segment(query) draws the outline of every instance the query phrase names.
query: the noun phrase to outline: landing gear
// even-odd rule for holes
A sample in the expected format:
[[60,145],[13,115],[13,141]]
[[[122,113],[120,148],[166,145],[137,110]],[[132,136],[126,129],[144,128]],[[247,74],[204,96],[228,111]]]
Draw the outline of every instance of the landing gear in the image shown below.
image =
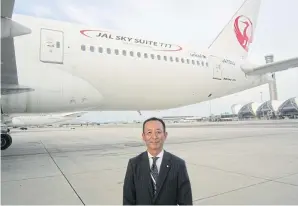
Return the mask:
[[1,150],[4,150],[11,146],[12,142],[12,139],[10,135],[6,133],[2,134],[1,135]]
[[11,146],[12,142],[12,139],[9,133],[10,131],[10,129],[4,124],[2,122],[5,122],[4,115],[2,108],[1,106],[1,151],[2,150],[4,150]]

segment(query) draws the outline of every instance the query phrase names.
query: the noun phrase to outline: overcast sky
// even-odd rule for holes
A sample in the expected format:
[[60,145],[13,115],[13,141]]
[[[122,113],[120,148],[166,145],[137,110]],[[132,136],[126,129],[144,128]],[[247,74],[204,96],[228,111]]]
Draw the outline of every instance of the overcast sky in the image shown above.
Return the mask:
[[[141,0],[40,0],[16,0],[15,7],[15,13],[66,21],[100,27],[127,33],[137,36],[140,35],[153,39],[175,43],[195,47],[199,51],[205,50],[243,2],[243,0]],[[274,53],[276,61],[296,56],[298,55],[298,11],[298,0],[262,0],[255,38],[250,50],[249,60],[258,64],[265,64],[264,55],[270,53]],[[176,115],[185,115],[206,116],[210,114],[209,102],[205,102],[180,108],[156,112],[143,111],[141,118],[136,111],[128,112],[98,112],[85,115],[82,119],[97,120],[122,120],[141,119],[151,116]],[[225,112],[231,112],[231,105],[237,103],[243,104],[253,101],[261,102],[261,91],[263,101],[269,100],[269,95],[268,84],[260,87],[211,101],[211,113],[218,114]],[[298,68],[285,71],[277,74],[278,96],[281,100],[287,99],[294,96],[298,96]]]

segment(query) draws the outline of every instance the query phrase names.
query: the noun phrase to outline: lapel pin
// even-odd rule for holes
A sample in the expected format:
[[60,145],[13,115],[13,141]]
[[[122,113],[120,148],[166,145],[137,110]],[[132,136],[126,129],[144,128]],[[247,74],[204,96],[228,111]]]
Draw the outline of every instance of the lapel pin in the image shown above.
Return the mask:
[[165,166],[168,168],[169,166],[170,165]]

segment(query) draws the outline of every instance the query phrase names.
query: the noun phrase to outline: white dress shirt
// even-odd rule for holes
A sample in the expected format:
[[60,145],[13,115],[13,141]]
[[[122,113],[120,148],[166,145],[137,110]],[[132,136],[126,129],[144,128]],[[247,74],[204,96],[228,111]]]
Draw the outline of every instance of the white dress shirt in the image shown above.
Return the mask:
[[[155,157],[159,157],[156,162],[157,170],[158,168],[158,174],[160,171],[160,167],[161,165],[164,152],[164,150],[163,150]],[[154,156],[152,155],[148,152],[147,151],[149,159],[149,165],[151,169],[153,162],[152,156],[153,158]]]

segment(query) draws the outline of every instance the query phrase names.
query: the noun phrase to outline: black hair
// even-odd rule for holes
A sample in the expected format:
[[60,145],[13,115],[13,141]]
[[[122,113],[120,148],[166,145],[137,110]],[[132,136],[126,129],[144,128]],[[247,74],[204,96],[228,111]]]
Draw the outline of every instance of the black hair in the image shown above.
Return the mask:
[[163,126],[164,133],[166,130],[165,122],[161,119],[156,117],[152,117],[148,119],[146,119],[143,123],[143,133],[145,129],[145,124],[150,121],[159,121]]

